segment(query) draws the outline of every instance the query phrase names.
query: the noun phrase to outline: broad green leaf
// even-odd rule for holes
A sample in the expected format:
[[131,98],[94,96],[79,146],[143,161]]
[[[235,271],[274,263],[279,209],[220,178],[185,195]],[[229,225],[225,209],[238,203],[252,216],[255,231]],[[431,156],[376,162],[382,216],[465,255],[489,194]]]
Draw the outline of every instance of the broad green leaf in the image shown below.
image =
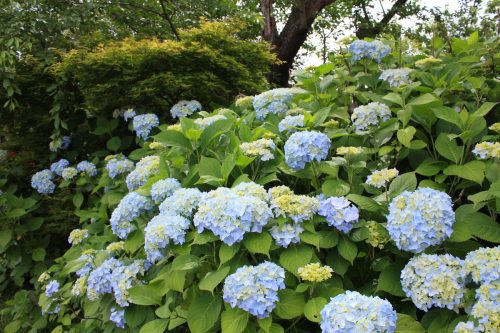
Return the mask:
[[338,246],[337,248],[339,253],[343,258],[347,260],[352,264],[357,255],[358,251],[356,244],[354,243],[346,237],[342,236],[339,240]]
[[393,264],[386,267],[381,273],[379,277],[377,286],[377,290],[381,290],[389,293],[396,296],[404,297],[405,295],[402,289],[400,278],[402,267],[396,264]]
[[477,212],[479,213],[472,213],[465,216],[464,219],[465,223],[467,223],[469,230],[473,235],[487,241],[495,243],[500,243],[500,224],[492,218],[485,214]]
[[274,311],[280,318],[285,319],[291,319],[299,316],[303,314],[305,303],[303,293],[298,293],[289,289],[285,289],[278,292],[279,300],[276,307]]
[[425,333],[426,331],[424,327],[417,321],[410,316],[405,314],[402,314],[398,313],[397,316],[396,328],[395,333]]
[[189,328],[192,333],[201,333],[208,332],[214,326],[218,319],[221,309],[222,302],[220,296],[214,296],[209,293],[202,293],[196,298],[192,301],[189,309],[187,317],[187,321]]
[[343,196],[348,194],[350,190],[350,187],[348,183],[340,179],[329,179],[322,183],[323,184],[321,188],[323,193],[327,196]]
[[221,283],[228,274],[230,270],[230,266],[224,266],[226,267],[222,267],[218,270],[213,272],[208,272],[203,279],[199,282],[198,286],[200,290],[204,290],[209,291],[213,294],[214,289]]
[[239,244],[235,244],[231,246],[224,244],[222,244],[219,250],[219,255],[220,265],[221,265],[228,261],[232,259],[236,253],[238,253],[240,246]]
[[3,229],[5,230],[0,230],[0,248],[2,248],[6,246],[10,241],[12,238],[12,231],[9,229]]
[[361,209],[364,210],[372,212],[378,212],[381,207],[376,201],[370,198],[361,195],[355,194],[349,194],[348,196],[347,194],[347,199],[354,203],[357,206]]
[[412,106],[429,104],[435,102],[439,100],[438,98],[433,95],[429,93],[422,95],[415,98],[411,100],[408,104],[408,105],[412,105]]
[[74,206],[78,209],[80,208],[83,202],[84,198],[82,193],[81,192],[77,192],[73,197],[73,202]]
[[327,303],[326,299],[322,297],[317,297],[312,299],[307,302],[304,308],[304,314],[307,319],[313,322],[319,323],[321,321],[321,317],[320,313],[321,311]]
[[108,149],[108,150],[115,151],[115,152],[119,150],[121,145],[121,138],[116,136],[111,138],[107,141],[106,145]]
[[187,150],[191,150],[192,148],[191,142],[184,136],[181,132],[173,130],[165,130],[154,136],[155,140],[164,145],[169,146],[182,148]]
[[456,163],[459,163],[462,153],[462,147],[459,147],[454,139],[450,139],[445,133],[441,133],[436,140],[435,147],[439,154],[444,157]]
[[200,264],[200,260],[197,256],[191,255],[182,255],[177,257],[176,257],[172,263],[172,270],[177,271],[188,271],[197,268]]
[[39,262],[44,260],[45,258],[46,252],[44,248],[37,248],[33,250],[32,257],[33,260]]
[[313,254],[313,250],[308,246],[302,245],[292,247],[285,250],[281,253],[279,261],[281,265],[286,269],[293,274],[297,276],[298,274],[298,268],[303,266],[309,263],[312,258]]
[[447,164],[445,162],[433,160],[434,159],[426,159],[416,168],[415,172],[421,175],[429,177],[432,176],[436,175],[442,170],[446,167]]
[[227,308],[221,315],[221,323],[222,333],[240,333],[244,331],[247,325],[249,318],[249,313],[245,311],[241,310],[237,308]]
[[139,332],[140,333],[163,333],[167,327],[170,320],[166,319],[156,319],[149,322],[142,326]]
[[487,115],[498,103],[488,102],[486,102],[480,106],[477,110],[472,113],[474,116],[483,117]]
[[260,233],[250,233],[246,234],[243,243],[248,250],[253,253],[259,253],[267,255],[269,258],[269,251],[272,244],[272,238],[267,231]]
[[6,217],[11,218],[17,218],[22,216],[26,214],[27,213],[25,209],[21,208],[15,208],[15,209],[8,211],[5,215]]
[[451,165],[442,171],[446,175],[452,175],[461,177],[461,178],[473,181],[481,185],[484,179],[485,170],[485,166],[484,162],[480,161],[472,161],[463,165]]
[[397,177],[393,180],[389,186],[388,192],[390,197],[393,198],[397,196],[405,191],[414,191],[417,186],[417,180],[414,172],[407,172],[409,173],[402,174]]
[[411,147],[411,141],[416,132],[416,130],[413,126],[409,126],[404,129],[400,129],[397,133],[397,137],[400,143],[409,148]]
[[215,122],[206,128],[204,130],[200,137],[199,141],[202,148],[206,148],[210,143],[213,140],[218,137],[222,134],[227,132],[233,128],[234,122],[229,119],[225,120],[219,120]]
[[130,298],[130,302],[139,305],[156,305],[160,304],[160,301],[162,297],[158,292],[157,288],[151,285],[138,285],[128,289],[129,296]]
[[397,104],[401,106],[404,106],[404,101],[400,94],[394,93],[389,93],[383,97],[383,99],[392,103]]
[[432,109],[436,117],[440,119],[444,120],[455,125],[459,128],[462,128],[462,126],[459,114],[453,108],[445,106],[435,106],[437,107],[432,107]]

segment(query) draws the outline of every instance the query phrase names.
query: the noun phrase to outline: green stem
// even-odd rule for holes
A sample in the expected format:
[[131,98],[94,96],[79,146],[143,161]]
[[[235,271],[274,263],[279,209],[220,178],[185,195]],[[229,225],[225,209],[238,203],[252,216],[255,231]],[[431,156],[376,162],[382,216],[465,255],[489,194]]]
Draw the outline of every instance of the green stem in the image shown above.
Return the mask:
[[318,174],[316,167],[315,161],[312,161],[311,164],[314,177],[313,181],[314,185],[314,186],[318,191],[320,190],[320,186]]

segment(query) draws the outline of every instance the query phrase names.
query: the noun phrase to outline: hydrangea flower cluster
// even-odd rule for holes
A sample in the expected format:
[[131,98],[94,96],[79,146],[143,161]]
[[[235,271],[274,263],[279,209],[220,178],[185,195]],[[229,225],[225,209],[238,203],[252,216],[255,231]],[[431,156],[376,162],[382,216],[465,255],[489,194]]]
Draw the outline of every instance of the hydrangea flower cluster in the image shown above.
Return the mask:
[[278,300],[278,291],[285,288],[284,280],[285,276],[285,272],[283,268],[271,262],[267,261],[256,266],[244,266],[237,269],[236,272],[228,276],[225,280],[223,290],[223,298],[225,302],[229,303],[232,308],[237,307],[261,319],[268,317],[275,307]]
[[144,185],[148,181],[149,177],[157,173],[159,169],[160,160],[159,156],[151,155],[143,158],[138,162],[135,169],[131,173],[127,175],[126,180],[127,188],[132,191]]
[[214,234],[220,237],[221,241],[228,245],[231,245],[242,240],[245,232],[261,232],[263,227],[267,224],[269,219],[272,218],[272,212],[267,203],[253,196],[240,196],[229,189],[221,187],[206,194],[205,198],[200,204],[193,220],[194,224],[197,228],[200,234],[206,229],[210,230]]
[[422,254],[411,259],[404,268],[401,273],[401,282],[403,290],[408,297],[411,298],[416,307],[424,311],[426,311],[433,306],[458,311],[466,290],[465,286],[467,274],[463,268],[464,262],[460,259],[447,254],[441,255],[432,255]]
[[128,120],[133,118],[137,115],[136,114],[135,110],[130,108],[130,109],[125,110],[123,113],[123,117],[125,121],[129,121]]
[[279,191],[270,191],[271,195],[271,207],[276,218],[280,216],[291,218],[296,223],[300,223],[312,219],[315,213],[317,213],[320,205],[320,200],[317,198],[304,195],[295,195],[291,190],[289,195],[286,190],[284,194]]
[[49,150],[53,152],[57,152],[57,150],[62,149],[60,150],[65,150],[70,146],[71,142],[71,138],[68,136],[63,136],[63,137],[52,140],[49,144]]
[[78,171],[76,168],[72,167],[67,167],[63,169],[61,175],[64,180],[71,180],[77,176],[78,175]]
[[106,252],[107,251],[111,253],[122,251],[124,248],[124,242],[122,241],[118,241],[120,242],[114,242],[110,243],[106,248]]
[[201,118],[195,119],[194,123],[199,126],[202,130],[206,128],[216,122],[216,121],[228,119],[225,116],[221,115],[215,115],[213,116],[208,117],[204,118]]
[[110,319],[117,327],[121,328],[125,328],[125,323],[126,325],[124,314],[125,316],[125,311],[122,309],[117,309],[114,307],[112,307],[111,310],[110,315]]
[[476,297],[477,301],[472,308],[471,315],[478,320],[480,327],[482,327],[486,333],[493,333],[500,332],[500,281],[496,281],[491,283],[481,285],[476,292]]
[[135,192],[131,192],[124,197],[122,199],[111,215],[110,222],[113,233],[122,239],[125,239],[134,228],[131,222],[143,213],[152,210],[154,206],[148,198]]
[[428,68],[441,63],[442,61],[441,59],[431,56],[423,59],[421,59],[415,62],[415,66],[421,68]]
[[319,162],[327,158],[331,142],[327,135],[314,131],[295,132],[289,137],[284,146],[286,164],[296,170],[304,169],[306,164],[314,161]]
[[385,168],[383,169],[374,171],[372,174],[367,177],[366,183],[377,188],[379,188],[386,187],[389,183],[393,179],[398,176],[399,172],[398,170],[394,168],[390,169]]
[[321,200],[319,209],[318,214],[325,217],[328,225],[332,226],[344,233],[348,233],[352,229],[354,224],[358,221],[359,217],[359,211],[357,207],[353,205],[350,201],[343,197],[332,197],[325,199]]
[[297,131],[297,127],[304,127],[305,124],[304,115],[300,115],[292,116],[288,115],[290,116],[286,116],[283,120],[282,119],[278,125],[278,128],[281,133],[282,132],[286,131],[290,133],[293,133]]
[[355,291],[348,291],[335,297],[331,298],[330,302],[322,309],[321,314],[322,319],[320,325],[323,333],[391,333],[395,332],[397,315],[391,304],[387,300],[376,297],[365,296]]
[[133,118],[133,126],[134,130],[141,139],[146,140],[148,137],[152,129],[159,126],[159,120],[156,114],[149,113],[149,114],[138,115]]
[[236,99],[235,103],[236,107],[244,109],[248,109],[252,107],[254,97],[252,96],[244,96]]
[[132,287],[133,283],[137,281],[137,274],[144,274],[144,269],[143,260],[136,260],[129,265],[120,265],[114,268],[112,275],[111,283],[115,300],[117,304],[123,307],[129,305],[129,295],[128,290]]
[[277,115],[281,115],[286,113],[289,109],[288,105],[291,101],[293,96],[293,89],[287,88],[279,88],[266,91],[254,97],[253,102],[253,106],[256,113],[256,118],[262,121],[267,117],[269,113]]
[[98,172],[95,164],[92,163],[87,161],[82,161],[78,163],[76,169],[80,172],[85,173],[89,176],[92,177],[96,175],[97,175]]
[[386,55],[390,53],[391,48],[383,43],[377,40],[370,42],[362,40],[355,40],[348,46],[348,50],[351,54],[351,61],[357,61],[363,59],[372,59],[379,63]]
[[45,295],[50,298],[51,297],[56,293],[59,291],[60,285],[58,281],[54,280],[51,280],[47,285],[45,291]]
[[275,241],[277,245],[287,248],[291,244],[300,243],[300,235],[304,230],[300,224],[284,224],[282,225],[275,225],[270,229],[270,233],[272,237]]
[[180,118],[178,119],[191,115],[196,112],[200,111],[202,108],[201,104],[198,101],[194,100],[189,101],[183,100],[181,100],[173,106],[172,107],[170,111],[173,118]]
[[154,217],[148,224],[145,229],[145,248],[147,259],[150,263],[156,263],[164,257],[161,251],[166,248],[170,240],[175,244],[183,244],[185,241],[186,230],[189,229],[190,221],[179,215],[161,214]]
[[198,205],[205,195],[196,188],[180,188],[171,195],[164,200],[159,207],[160,213],[169,213],[181,215],[187,217],[191,217],[195,210],[197,209]]
[[115,268],[124,265],[121,261],[114,258],[110,258],[105,260],[102,264],[91,272],[87,280],[87,298],[92,301],[97,300],[100,295],[111,293],[113,290],[112,283],[113,277],[113,272]]
[[493,124],[489,127],[490,130],[500,134],[500,122],[497,122]]
[[421,188],[413,192],[406,191],[393,199],[389,205],[389,210],[387,228],[391,237],[395,242],[397,247],[402,250],[417,253],[424,251],[427,247],[439,244],[451,235],[453,231],[452,227],[455,221],[455,214],[452,207],[452,202],[450,196],[443,192],[428,188]]
[[480,159],[496,158],[500,158],[500,142],[489,142],[485,141],[487,142],[482,142],[475,145],[475,147],[472,151],[474,155]]
[[177,190],[181,188],[181,185],[177,179],[173,178],[163,179],[158,181],[152,185],[150,192],[151,197],[153,201],[157,204],[161,203],[166,198],[170,196]]
[[73,245],[76,245],[80,243],[86,238],[88,237],[88,230],[84,229],[75,229],[71,231],[69,236],[68,238],[68,242]]
[[262,138],[251,142],[245,142],[241,143],[240,148],[245,156],[258,157],[263,161],[266,161],[274,159],[274,151],[276,147],[273,141],[269,139]]
[[60,160],[56,162],[51,164],[50,169],[50,171],[59,176],[62,176],[62,171],[71,164],[65,159],[60,159]]
[[383,249],[390,239],[387,229],[381,224],[374,221],[369,221],[366,223],[366,227],[369,231],[369,235],[365,242],[374,247],[379,247],[377,248]]
[[80,277],[85,277],[93,268],[93,263],[94,257],[92,254],[88,253],[83,253],[77,260],[78,264],[80,265],[78,270],[76,271],[76,275]]
[[381,121],[384,122],[388,120],[391,116],[391,112],[388,106],[382,103],[376,102],[372,102],[368,104],[360,106],[354,109],[350,119],[358,130],[367,130],[371,126],[377,126]]
[[53,176],[52,172],[48,169],[44,169],[36,173],[32,176],[31,183],[32,188],[34,188],[38,193],[43,194],[49,194],[53,193],[56,187],[56,185],[52,182]]
[[342,146],[337,148],[336,153],[338,155],[344,156],[344,155],[348,157],[353,156],[359,155],[363,153],[364,151],[365,150],[361,147],[346,147]]
[[269,198],[267,192],[263,186],[254,182],[242,182],[237,185],[231,189],[233,192],[240,196],[244,196],[249,195],[256,197],[262,200],[263,201],[268,201]]
[[132,171],[134,167],[134,163],[121,155],[111,155],[106,158],[107,164],[106,163],[106,168],[108,172],[111,179],[113,179],[117,176]]
[[83,276],[78,278],[77,279],[74,283],[71,290],[71,294],[76,297],[79,297],[85,293],[86,287],[87,276]]
[[316,282],[321,282],[331,278],[333,271],[332,267],[327,266],[323,266],[318,262],[314,263],[311,263],[299,268],[298,270],[298,274],[301,279],[305,281]]
[[388,82],[391,87],[397,87],[403,85],[405,85],[411,83],[411,79],[409,76],[412,70],[408,68],[398,68],[396,69],[387,69],[383,71],[379,77],[379,79],[383,80],[387,82]]
[[492,248],[482,248],[468,253],[465,259],[465,265],[464,267],[471,276],[473,281],[479,284],[489,283],[496,281],[500,281],[500,246]]
[[456,327],[454,329],[453,333],[480,333],[484,332],[482,328],[483,327],[476,327],[474,323],[475,322],[469,321],[467,322],[462,322],[458,323]]

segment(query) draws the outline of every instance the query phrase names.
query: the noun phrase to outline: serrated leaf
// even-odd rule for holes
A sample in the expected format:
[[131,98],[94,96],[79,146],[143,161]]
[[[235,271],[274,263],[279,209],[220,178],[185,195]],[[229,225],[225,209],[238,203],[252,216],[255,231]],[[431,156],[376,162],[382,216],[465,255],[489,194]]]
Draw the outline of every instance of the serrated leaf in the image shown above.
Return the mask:
[[156,319],[149,322],[142,326],[139,332],[140,333],[163,333],[167,327],[170,320],[166,319]]
[[193,300],[189,308],[187,317],[187,321],[189,328],[192,333],[203,333],[208,331],[214,326],[217,321],[219,317],[220,312],[222,303],[220,296],[214,296],[209,293],[203,293]]
[[243,243],[248,250],[253,253],[260,253],[269,256],[269,251],[272,244],[272,238],[267,231],[260,233],[250,233],[246,234]]
[[400,278],[402,267],[396,264],[392,264],[383,269],[379,277],[377,286],[377,290],[381,290],[389,293],[396,296],[402,297],[406,296],[402,289]]
[[339,242],[337,248],[340,255],[341,256],[352,264],[357,255],[358,252],[357,245],[347,238],[348,237],[343,236],[339,239]]
[[291,319],[299,316],[303,314],[305,303],[303,293],[298,293],[290,289],[285,289],[278,292],[279,300],[276,307],[274,311],[280,318],[285,319]]
[[322,297],[317,297],[312,299],[307,302],[304,308],[304,314],[306,318],[312,322],[318,323],[321,321],[321,317],[320,313],[323,308],[327,303],[326,299]]
[[462,165],[451,165],[444,169],[443,172],[446,175],[452,175],[461,177],[461,178],[473,181],[481,185],[484,179],[485,170],[485,166],[484,162],[478,161],[472,161]]
[[222,311],[221,318],[221,323],[222,333],[240,333],[244,331],[247,325],[249,318],[249,313],[245,311],[241,310],[237,308],[229,308],[223,312]]
[[225,266],[227,267],[223,267],[216,271],[212,272],[208,272],[203,279],[199,282],[198,286],[200,290],[204,290],[209,291],[213,294],[213,291],[224,279],[228,274],[230,270],[230,266]]
[[308,246],[302,245],[292,247],[285,250],[281,253],[279,261],[281,265],[286,269],[293,274],[297,276],[298,272],[297,273],[298,268],[303,266],[309,263],[312,258],[313,254],[313,250]]
[[397,313],[397,317],[396,328],[395,333],[425,333],[426,331],[424,327],[418,321],[414,320],[411,316],[404,314]]

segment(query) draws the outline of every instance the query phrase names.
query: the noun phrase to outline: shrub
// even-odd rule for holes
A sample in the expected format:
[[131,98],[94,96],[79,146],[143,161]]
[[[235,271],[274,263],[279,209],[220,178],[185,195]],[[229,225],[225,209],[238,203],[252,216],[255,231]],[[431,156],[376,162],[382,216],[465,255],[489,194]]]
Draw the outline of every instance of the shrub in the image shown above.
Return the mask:
[[[288,91],[272,92],[260,96],[257,111],[247,98],[235,108],[196,112],[180,119],[178,124],[154,128],[127,157],[138,162],[135,169],[110,174],[125,157],[113,155],[97,162],[98,175],[79,174],[70,181],[54,176],[57,187],[69,189],[82,225],[71,235],[72,247],[39,278],[39,303],[50,328],[80,332],[125,331],[136,332],[255,332],[314,331],[341,332],[343,326],[360,333],[360,327],[369,327],[369,332],[448,331],[462,321],[494,332],[497,300],[498,281],[491,281],[490,269],[478,273],[477,262],[490,268],[498,264],[493,250],[479,250],[500,243],[500,227],[496,220],[498,209],[499,157],[494,148],[477,157],[472,152],[478,142],[500,140],[493,121],[487,121],[494,112],[498,83],[488,76],[496,58],[489,58],[488,47],[473,36],[466,41],[455,40],[455,55],[440,55],[441,61],[423,69],[414,67],[421,56],[404,57],[411,81],[395,87],[379,77],[382,70],[395,67],[396,58],[389,54],[379,63],[371,59],[354,60],[343,54],[324,65],[299,73],[297,87]],[[376,101],[390,112],[358,127],[353,110]],[[397,214],[398,229],[412,226],[417,236],[408,247],[387,223]],[[279,130],[279,124],[287,115],[305,116],[294,133]],[[19,314],[9,326],[10,331],[22,331],[26,325]],[[300,154],[300,164],[288,157],[291,137],[295,155]],[[292,139],[299,133],[308,139],[312,132],[320,142]],[[418,206],[435,203],[431,210],[418,213]],[[198,120],[221,115],[208,125]],[[279,104],[279,112],[262,110]],[[421,204],[417,199],[422,196],[430,200]],[[448,266],[441,270],[438,259]],[[427,282],[421,272],[433,279]],[[465,277],[472,274],[476,283]],[[166,192],[161,201],[160,188]]]

